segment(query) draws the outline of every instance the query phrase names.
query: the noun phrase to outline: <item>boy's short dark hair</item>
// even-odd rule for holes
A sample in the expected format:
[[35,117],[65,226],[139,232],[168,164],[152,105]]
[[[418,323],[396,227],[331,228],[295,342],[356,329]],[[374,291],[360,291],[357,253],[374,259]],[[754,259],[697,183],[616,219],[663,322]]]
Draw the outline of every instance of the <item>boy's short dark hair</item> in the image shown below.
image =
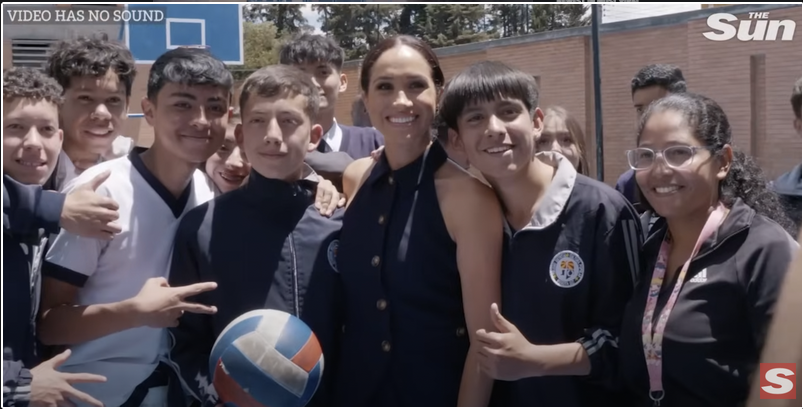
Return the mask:
[[14,67],[3,71],[3,100],[5,101],[17,98],[23,98],[35,100],[44,100],[60,106],[63,102],[63,88],[56,80],[48,76],[43,71],[33,68]]
[[494,101],[499,98],[509,98],[519,100],[524,104],[532,117],[539,103],[539,92],[537,83],[534,77],[499,61],[483,61],[470,66],[453,77],[445,88],[442,95],[439,108],[440,119],[450,128],[456,130],[458,119],[468,105],[484,102]]
[[272,65],[258,70],[251,74],[246,80],[242,87],[240,98],[241,118],[247,115],[246,104],[251,96],[258,96],[266,98],[289,94],[289,96],[303,95],[306,99],[305,112],[311,120],[317,117],[319,106],[319,95],[318,90],[310,77],[299,69],[288,65]]
[[345,57],[344,51],[333,38],[309,33],[303,33],[296,36],[289,41],[282,45],[279,55],[280,64],[291,65],[296,65],[316,63],[323,63],[330,64],[339,72],[341,72]]
[[87,76],[103,76],[110,70],[116,73],[119,79],[125,86],[127,96],[131,95],[133,83],[136,75],[136,67],[134,59],[131,53],[123,44],[109,40],[107,34],[92,36],[84,36],[73,39],[62,41],[55,45],[52,53],[48,59],[46,70],[49,76],[55,78],[65,91],[69,88],[72,78]]
[[797,119],[801,119],[801,84],[803,79],[799,78],[796,83],[794,87],[793,92],[791,99],[791,103],[795,114]]
[[155,61],[150,70],[147,87],[147,98],[155,102],[158,93],[168,82],[190,86],[199,86],[208,85],[215,86],[226,89],[230,94],[233,86],[233,78],[231,73],[223,62],[215,57],[207,49],[189,48],[177,48],[164,53]]
[[665,89],[671,93],[686,93],[687,85],[682,72],[679,67],[673,65],[661,64],[653,64],[644,67],[638,71],[631,81],[631,96],[638,90],[652,86],[659,86]]

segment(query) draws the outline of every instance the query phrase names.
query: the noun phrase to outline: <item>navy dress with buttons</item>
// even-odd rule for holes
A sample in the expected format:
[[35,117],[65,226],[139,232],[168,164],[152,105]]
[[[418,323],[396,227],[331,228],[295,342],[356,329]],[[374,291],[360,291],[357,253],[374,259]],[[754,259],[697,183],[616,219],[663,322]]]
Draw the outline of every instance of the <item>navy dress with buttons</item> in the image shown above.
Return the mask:
[[337,261],[346,293],[346,313],[340,360],[342,365],[336,378],[336,406],[456,406],[464,364],[469,348],[456,255],[456,245],[447,231],[436,193],[434,174],[447,160],[447,154],[437,141],[422,156],[403,168],[392,171],[384,155],[373,168],[346,211],[340,238]]

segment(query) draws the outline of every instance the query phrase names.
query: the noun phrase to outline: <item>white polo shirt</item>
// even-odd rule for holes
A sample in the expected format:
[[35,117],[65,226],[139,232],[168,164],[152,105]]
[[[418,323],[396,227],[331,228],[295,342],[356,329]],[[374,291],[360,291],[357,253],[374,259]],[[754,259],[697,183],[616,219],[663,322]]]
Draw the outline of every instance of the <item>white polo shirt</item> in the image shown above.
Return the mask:
[[[55,171],[55,190],[62,190],[66,185],[80,174],[67,154],[61,150]],[[135,144],[133,139],[120,135],[113,141],[112,145],[107,153],[101,156],[98,163],[122,157],[126,155],[133,150]]]
[[[66,192],[89,181],[104,170],[111,170],[111,175],[96,192],[112,198],[119,204],[119,222],[123,231],[110,241],[82,238],[62,230],[55,239],[46,257],[47,265],[43,274],[80,287],[76,305],[87,305],[118,302],[136,296],[148,278],[166,277],[169,270],[173,240],[181,215],[215,196],[200,170],[195,171],[192,182],[181,199],[176,199],[145,167],[137,152],[133,152],[126,156],[101,163],[88,169],[67,184],[62,191]],[[124,331],[71,347],[73,353],[60,370],[75,373],[94,373],[107,377],[106,383],[80,383],[73,386],[97,398],[106,406],[119,406],[127,400],[137,385],[149,377],[168,350],[166,330],[142,327]]]
[[326,142],[333,152],[338,152],[341,150],[342,140],[343,135],[342,130],[335,119],[330,129],[326,131],[322,137],[322,140]]

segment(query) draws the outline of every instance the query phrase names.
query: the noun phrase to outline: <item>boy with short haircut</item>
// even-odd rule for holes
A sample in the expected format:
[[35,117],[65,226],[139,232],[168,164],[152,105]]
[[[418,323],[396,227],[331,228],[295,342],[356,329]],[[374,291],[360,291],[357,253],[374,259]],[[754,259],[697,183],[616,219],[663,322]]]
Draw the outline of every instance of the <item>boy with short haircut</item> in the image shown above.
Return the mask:
[[342,49],[333,38],[304,32],[283,45],[280,51],[280,63],[297,67],[309,75],[323,94],[320,98],[320,109],[315,122],[322,127],[324,134],[318,148],[319,152],[345,152],[354,160],[370,156],[372,151],[384,145],[384,137],[373,128],[355,127],[338,124],[334,115],[339,94],[347,89],[348,79],[342,68],[345,56]]
[[153,146],[143,152],[136,150],[123,157],[93,166],[66,185],[66,191],[104,171],[112,171],[109,179],[98,188],[99,192],[116,200],[120,206],[120,221],[123,231],[111,240],[94,240],[77,237],[62,230],[48,252],[45,266],[39,336],[44,345],[69,345],[74,352],[64,365],[64,370],[98,373],[108,378],[104,385],[82,384],[80,389],[93,395],[106,406],[185,406],[180,383],[171,377],[172,369],[165,363],[168,350],[166,328],[175,324],[182,314],[214,314],[216,308],[185,302],[186,297],[215,288],[215,283],[201,283],[185,287],[168,287],[166,278],[174,234],[182,214],[214,197],[199,166],[219,148],[225,135],[233,78],[224,63],[204,49],[179,48],[165,53],[152,65],[148,79],[147,96],[141,103],[145,119],[155,129]]
[[109,40],[106,35],[90,37],[80,37],[60,42],[55,47],[47,62],[46,71],[63,87],[65,102],[60,111],[60,123],[64,133],[64,141],[57,168],[48,184],[51,189],[60,190],[70,181],[86,169],[103,161],[127,155],[134,145],[134,140],[119,134],[127,117],[131,92],[136,73],[135,61],[130,51],[122,44]]
[[[779,195],[786,210],[791,219],[796,222],[798,229],[801,227],[801,188],[803,185],[803,165],[799,164],[790,171],[782,175],[773,182],[773,189]],[[801,136],[801,88],[802,80],[798,79],[793,88],[793,92],[790,100],[795,118],[792,125],[799,137]]]
[[617,336],[623,310],[630,297],[639,269],[640,225],[638,216],[627,200],[607,185],[579,174],[569,160],[554,151],[535,154],[535,141],[543,129],[543,113],[538,105],[538,87],[532,76],[501,63],[486,61],[471,66],[455,76],[444,91],[440,104],[440,114],[452,133],[456,149],[464,152],[470,164],[478,170],[496,191],[505,209],[507,242],[502,283],[502,312],[497,305],[489,306],[496,327],[479,330],[476,339],[485,346],[480,358],[480,368],[496,379],[514,382],[499,384],[495,391],[497,403],[504,406],[603,406],[616,403],[615,385]]
[[[89,404],[100,403],[92,397],[73,388],[73,382],[104,382],[104,377],[90,374],[70,374],[58,372],[58,367],[69,354],[68,350],[43,364],[36,355],[36,335],[35,320],[39,305],[42,253],[48,234],[55,233],[62,223],[72,228],[77,226],[62,217],[65,209],[75,208],[75,195],[68,200],[58,193],[42,191],[40,187],[48,178],[55,167],[62,142],[62,133],[58,125],[59,106],[62,102],[62,89],[54,80],[38,70],[27,68],[12,68],[3,72],[3,194],[4,198],[3,238],[4,274],[3,297],[3,356],[3,406],[50,406],[63,405],[69,396]],[[85,217],[105,208],[114,220],[113,203],[103,203],[104,206],[87,206],[87,197],[78,201],[78,207],[90,211],[81,217]],[[103,225],[107,217],[99,217],[91,222]],[[109,175],[102,176],[90,183],[99,183]],[[86,222],[77,229],[86,232]]]
[[[687,92],[687,85],[683,73],[679,67],[666,64],[651,64],[640,69],[631,80],[631,92],[632,102],[638,118],[651,103],[670,94]],[[616,190],[623,194],[636,208],[637,212],[642,213],[643,209],[640,205],[641,198],[637,196],[636,190],[635,171],[629,169],[619,177],[615,186]],[[653,218],[647,226],[652,226]]]
[[[304,161],[306,153],[314,151],[321,138],[322,128],[313,122],[318,109],[318,91],[307,75],[294,67],[278,65],[259,69],[245,81],[240,99],[242,122],[236,129],[237,141],[249,159],[252,169],[247,185],[192,210],[183,219],[176,234],[170,279],[170,286],[183,286],[205,281],[218,282],[218,290],[199,295],[195,301],[219,306],[218,313],[213,316],[183,315],[178,326],[170,330],[174,341],[171,358],[177,367],[189,392],[205,406],[223,403],[210,383],[209,358],[212,347],[222,330],[238,316],[255,309],[276,309],[295,315],[308,324],[320,342],[326,361],[322,383],[309,406],[329,406],[331,376],[335,374],[336,340],[340,330],[339,301],[339,282],[335,257],[344,209],[339,209],[330,217],[321,216],[314,206],[314,195],[318,178]],[[271,389],[260,390],[250,390],[256,396]]]

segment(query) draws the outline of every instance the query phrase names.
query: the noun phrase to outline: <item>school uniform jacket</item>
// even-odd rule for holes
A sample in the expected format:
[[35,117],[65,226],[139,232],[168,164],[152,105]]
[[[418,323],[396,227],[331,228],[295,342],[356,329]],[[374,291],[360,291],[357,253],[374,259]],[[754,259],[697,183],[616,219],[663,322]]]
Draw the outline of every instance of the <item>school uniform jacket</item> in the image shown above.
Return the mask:
[[[380,132],[373,128],[361,127],[356,127],[337,124],[333,126],[338,126],[342,133],[342,137],[339,152],[345,152],[352,158],[356,160],[370,156],[371,152],[384,145],[384,137]],[[318,147],[319,151],[325,153],[332,152],[331,148],[322,140]]]
[[43,190],[41,186],[27,185],[20,184],[5,174],[3,180],[3,265],[4,271],[3,294],[3,380],[3,406],[27,406],[30,399],[30,388],[31,376],[29,370],[39,363],[36,354],[35,321],[38,308],[41,278],[40,269],[43,253],[43,247],[48,235],[57,233],[59,229],[60,217],[65,198],[63,194]]
[[529,225],[516,232],[506,225],[506,251],[503,264],[501,313],[534,345],[549,345],[576,342],[581,344],[590,360],[592,372],[587,376],[545,376],[495,384],[493,403],[505,406],[603,406],[616,404],[616,391],[617,338],[624,306],[631,296],[641,261],[639,251],[643,236],[638,215],[626,198],[607,185],[579,174],[568,160],[558,153],[538,153],[541,160],[557,168],[554,177]]
[[[787,270],[799,247],[780,225],[757,213],[739,199],[734,202],[726,219],[716,232],[704,242],[698,254],[691,262],[684,284],[666,325],[663,341],[663,386],[665,393],[661,406],[743,406],[747,399],[753,375],[757,367],[774,306]],[[641,325],[651,279],[661,244],[667,232],[665,218],[657,221],[644,246],[645,267],[636,291],[625,312],[620,340],[620,367],[623,381],[635,406],[650,406],[649,381],[642,343]],[[657,319],[675,285],[675,280],[665,284],[659,295],[655,315]]]
[[[294,183],[265,178],[253,170],[247,184],[194,209],[183,218],[176,234],[169,280],[170,286],[182,286],[200,282],[215,281],[219,286],[214,290],[195,297],[196,302],[216,306],[219,311],[214,315],[184,314],[177,327],[170,330],[172,346],[170,358],[180,375],[186,390],[205,405],[214,405],[218,401],[209,372],[209,356],[214,343],[224,328],[242,314],[259,309],[275,309],[296,315],[310,327],[321,344],[325,361],[323,378],[310,406],[325,406],[329,404],[330,383],[336,368],[336,337],[341,328],[339,307],[340,287],[335,257],[342,220],[342,208],[329,218],[322,216],[314,206],[316,179],[313,172],[305,179]],[[279,385],[264,385],[268,388]]]

